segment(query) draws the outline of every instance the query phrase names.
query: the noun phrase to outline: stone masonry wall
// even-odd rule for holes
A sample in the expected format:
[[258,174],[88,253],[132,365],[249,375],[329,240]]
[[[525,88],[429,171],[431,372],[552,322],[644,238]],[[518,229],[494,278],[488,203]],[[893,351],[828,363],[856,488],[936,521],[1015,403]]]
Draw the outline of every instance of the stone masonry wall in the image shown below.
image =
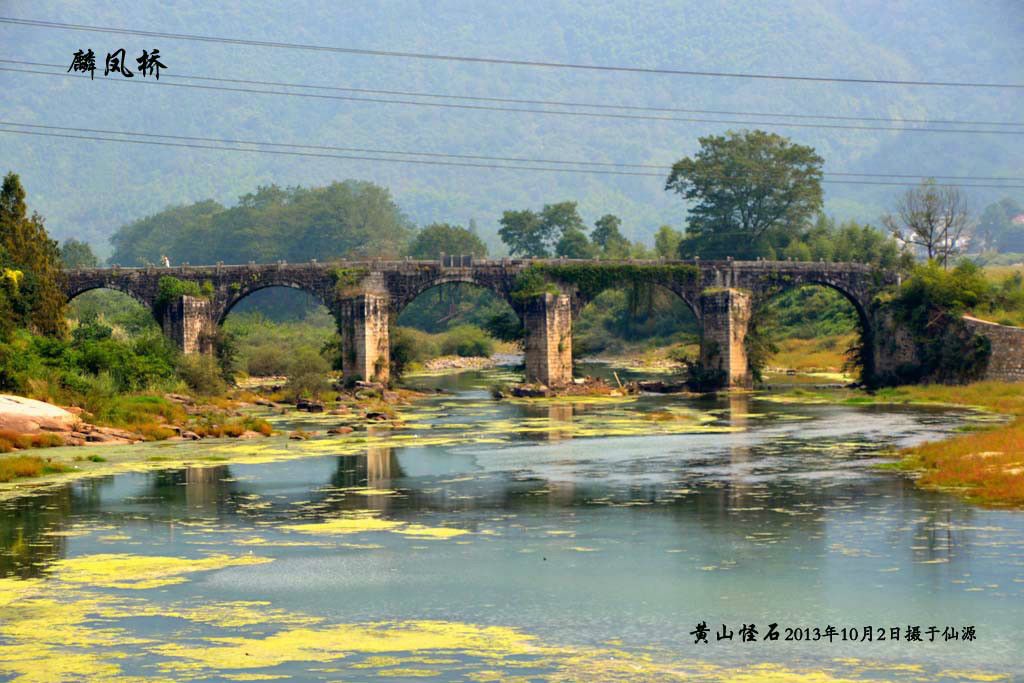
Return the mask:
[[733,288],[707,291],[700,297],[703,328],[701,343],[701,359],[706,368],[724,370],[728,386],[749,386],[751,381],[745,341],[752,311],[752,298],[745,292]]
[[388,303],[387,298],[370,294],[347,298],[341,302],[340,326],[341,324],[343,376],[347,380],[361,380],[387,382],[389,378],[389,354]]
[[526,304],[524,319],[527,332],[525,350],[526,380],[548,386],[561,386],[572,382],[571,322],[572,318],[571,301],[569,296],[548,293],[531,300]]
[[984,379],[1012,382],[1024,382],[1024,328],[1006,326],[965,316],[963,320],[967,327],[976,333],[986,336],[991,341],[991,354]]
[[211,314],[211,302],[204,298],[185,295],[167,304],[161,321],[164,334],[176,343],[183,353],[212,353],[212,342],[210,335],[214,326]]

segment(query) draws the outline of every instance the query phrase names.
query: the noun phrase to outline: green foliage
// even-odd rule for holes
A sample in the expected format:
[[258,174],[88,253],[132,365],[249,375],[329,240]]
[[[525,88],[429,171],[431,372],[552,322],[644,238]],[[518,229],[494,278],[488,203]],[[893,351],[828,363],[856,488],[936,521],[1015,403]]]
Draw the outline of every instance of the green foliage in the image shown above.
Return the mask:
[[245,370],[250,376],[259,377],[286,376],[288,371],[290,360],[290,350],[276,345],[261,345],[250,350],[245,361]]
[[584,232],[575,228],[571,228],[564,231],[557,243],[555,249],[555,256],[573,259],[593,259],[597,254],[595,247],[590,242]]
[[404,254],[412,227],[386,189],[368,182],[349,180],[315,188],[298,187],[283,189],[275,185],[257,188],[257,192],[241,196],[236,206],[228,209],[211,200],[170,208],[120,228],[111,239],[114,246],[111,262],[129,265],[155,263],[165,254],[175,263],[211,264],[216,262],[237,263],[249,261],[268,262],[282,259],[291,261],[326,260],[337,258],[393,257]]
[[762,310],[764,325],[774,339],[787,338],[812,339],[824,336],[831,336],[847,334],[853,331],[858,323],[859,317],[852,303],[835,289],[818,285],[809,285],[784,291],[772,298]]
[[608,289],[597,295],[591,303],[584,307],[573,323],[573,354],[577,356],[599,353],[618,353],[626,350],[627,344],[641,342],[646,346],[663,346],[681,343],[697,343],[699,332],[695,316],[682,299],[663,287],[638,284],[621,289]]
[[763,257],[787,259],[800,261],[852,262],[869,264],[887,270],[909,268],[913,260],[911,254],[901,248],[894,238],[870,225],[849,221],[838,224],[835,219],[820,213],[814,223],[799,230],[771,232],[762,242],[762,253],[755,254]]
[[482,326],[492,338],[507,342],[521,342],[525,336],[525,330],[522,322],[516,313],[506,306],[503,310],[493,314],[483,322]]
[[486,257],[488,252],[487,247],[475,232],[469,229],[444,223],[433,223],[416,234],[409,249],[409,255],[418,259],[436,259],[442,253],[450,255],[471,255],[475,257]]
[[68,319],[72,321],[101,321],[115,329],[115,334],[123,336],[136,336],[145,332],[159,330],[159,326],[150,310],[128,295],[117,291],[102,289],[97,289],[79,295],[69,305],[67,311]]
[[752,378],[755,383],[763,382],[763,372],[772,356],[780,351],[768,329],[769,325],[768,319],[764,316],[755,314],[750,320],[744,342],[747,355],[748,367]]
[[368,272],[365,268],[351,267],[339,267],[332,270],[332,274],[335,284],[335,291],[339,296],[343,296],[349,292],[353,288],[357,287]]
[[559,294],[558,287],[547,278],[545,272],[537,266],[531,266],[518,274],[509,296],[515,301],[522,302],[546,293]]
[[679,247],[681,257],[721,258],[728,256],[747,258],[764,255],[772,233],[789,233],[800,230],[822,207],[821,168],[824,161],[811,147],[795,144],[780,136],[757,130],[727,133],[723,136],[707,136],[699,139],[701,148],[695,156],[684,158],[675,163],[664,188],[681,195],[689,204],[687,235]]
[[399,379],[412,367],[440,355],[440,347],[434,336],[414,328],[404,327],[396,327],[391,330],[389,335],[390,347],[391,374],[395,379]]
[[500,221],[501,226],[498,233],[512,255],[536,258],[547,258],[554,254],[559,255],[559,248],[577,250],[581,249],[586,241],[585,226],[578,212],[577,202],[565,201],[558,203],[545,205],[539,213],[530,210],[514,211],[505,211]]
[[162,308],[175,301],[182,296],[204,297],[204,293],[200,284],[193,281],[184,280],[171,276],[162,276],[158,282],[157,308]]
[[679,252],[679,245],[683,238],[683,233],[667,225],[661,225],[655,236],[655,250],[659,258],[670,259],[674,259],[678,258]]
[[600,255],[607,258],[625,258],[629,256],[631,246],[629,240],[624,237],[620,230],[622,220],[613,214],[605,214],[595,222],[595,227],[591,234],[592,243],[600,250]]
[[989,302],[992,296],[992,290],[979,267],[970,262],[963,262],[951,270],[943,269],[935,260],[915,267],[912,273],[888,305],[897,321],[907,326],[912,332],[919,362],[917,367],[905,369],[899,377],[882,380],[911,381],[960,382],[976,379],[984,372],[991,350],[987,338],[970,332],[960,318],[964,312]]
[[307,348],[301,348],[294,351],[288,367],[288,382],[285,389],[291,397],[319,398],[321,394],[329,389],[328,379],[331,368],[329,364],[318,351]]
[[1014,200],[1007,197],[986,207],[982,214],[974,234],[979,243],[980,249],[992,249],[1002,252],[1024,252],[1024,222],[1014,222],[1015,218],[1024,214],[1024,208]]
[[445,355],[456,355],[465,357],[480,356],[489,356],[493,353],[494,347],[493,341],[483,329],[470,325],[462,325],[449,330],[445,335],[441,344],[441,352]]
[[41,334],[61,336],[67,331],[64,317],[65,301],[61,286],[63,275],[58,244],[49,238],[42,218],[37,212],[29,216],[24,189],[17,174],[12,172],[5,175],[0,193],[0,270],[4,275],[0,290],[0,334],[8,335],[15,327],[26,328]]
[[74,239],[67,239],[62,244],[60,250],[60,256],[64,269],[89,268],[94,268],[99,266],[99,261],[93,252],[91,247],[88,243]]
[[210,332],[206,336],[202,341],[212,347],[214,357],[220,369],[222,379],[229,383],[233,383],[234,377],[240,366],[239,351],[240,341],[235,333],[221,326],[217,326]]
[[110,327],[98,322],[79,324],[70,341],[36,336],[21,330],[8,341],[0,344],[0,389],[23,394],[30,393],[35,380],[50,381],[72,392],[87,393],[99,387],[111,393],[124,393],[142,390],[174,381],[177,351],[171,342],[155,331],[133,339],[123,340],[114,338]]
[[535,264],[524,270],[518,277],[513,293],[516,298],[523,299],[549,291],[554,292],[550,283],[555,282],[574,287],[585,299],[591,299],[609,287],[621,287],[627,283],[634,285],[655,283],[662,284],[674,283],[681,285],[693,282],[699,274],[699,268],[688,264],[603,264],[566,263],[562,264]]
[[182,355],[179,360],[178,373],[193,392],[202,396],[216,396],[224,393],[227,387],[222,376],[222,371],[215,358],[209,355]]
[[318,354],[335,336],[335,322],[324,306],[313,309],[303,320],[275,322],[259,313],[231,313],[224,324],[223,328],[235,338],[237,347],[238,368],[252,376],[258,377],[291,375],[291,356],[301,348]]
[[488,328],[493,324],[501,325],[514,319],[518,325],[518,319],[507,302],[490,290],[470,284],[461,282],[443,284],[422,293],[403,309],[396,323],[404,327],[413,327],[432,333],[437,333],[458,325],[467,324]]

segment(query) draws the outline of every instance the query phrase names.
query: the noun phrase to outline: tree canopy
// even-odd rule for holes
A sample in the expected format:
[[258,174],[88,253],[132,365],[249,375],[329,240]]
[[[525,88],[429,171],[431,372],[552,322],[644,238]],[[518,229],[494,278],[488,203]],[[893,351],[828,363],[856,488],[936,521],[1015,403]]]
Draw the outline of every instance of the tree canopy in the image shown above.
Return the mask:
[[898,198],[895,213],[883,216],[883,223],[899,241],[923,252],[929,260],[934,258],[940,260],[945,267],[950,256],[959,253],[962,247],[961,238],[969,226],[970,218],[965,197],[957,187],[938,185],[934,179],[928,179],[915,188],[909,189]]
[[99,264],[99,260],[94,253],[90,245],[86,242],[71,238],[64,241],[61,246],[60,251],[60,255],[63,267],[68,269],[83,268],[96,268]]
[[394,257],[405,254],[413,227],[386,189],[370,182],[349,180],[315,188],[265,186],[241,197],[236,207],[226,208],[211,200],[168,209],[120,228],[111,239],[115,248],[110,262],[128,266],[159,262],[164,255],[175,263],[243,263],[248,261],[267,262],[281,259],[296,261],[337,258]]
[[975,234],[980,249],[993,249],[998,251],[1019,253],[1024,252],[1024,220],[1014,221],[1024,214],[1024,207],[1012,199],[1007,197],[986,207],[981,216]]
[[[545,205],[539,213],[531,210],[505,211],[500,221],[501,227],[498,232],[502,240],[508,246],[511,255],[538,258],[547,258],[553,255],[569,256],[568,252],[577,253],[589,253],[589,244],[585,232],[585,225],[578,211],[576,202],[565,201]],[[591,256],[572,256],[576,258],[588,258]]]
[[409,255],[415,258],[424,259],[435,259],[442,253],[452,255],[471,255],[475,257],[486,257],[488,252],[487,247],[473,230],[444,223],[434,223],[419,231],[414,238],[409,249]]
[[796,144],[776,134],[755,130],[700,137],[700,150],[692,157],[683,158],[675,163],[664,188],[680,195],[689,203],[686,238],[680,243],[680,254],[684,257],[700,256],[709,258],[771,256],[773,233],[791,233],[800,229],[822,208],[822,159],[812,147]]
[[65,332],[64,309],[64,296],[61,288],[62,274],[60,254],[56,241],[50,239],[39,213],[28,214],[25,191],[17,174],[10,172],[4,178],[0,196],[0,271],[3,275],[0,290],[0,315],[4,330],[9,331],[13,327],[25,327],[37,333],[61,336]]

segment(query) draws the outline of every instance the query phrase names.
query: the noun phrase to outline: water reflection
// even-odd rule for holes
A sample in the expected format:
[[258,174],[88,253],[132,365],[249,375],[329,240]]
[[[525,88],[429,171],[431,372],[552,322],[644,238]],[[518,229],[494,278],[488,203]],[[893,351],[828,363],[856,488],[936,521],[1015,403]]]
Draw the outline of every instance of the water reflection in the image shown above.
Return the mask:
[[164,470],[149,475],[149,484],[147,492],[142,497],[155,503],[159,507],[169,510],[176,510],[194,516],[222,517],[236,510],[242,494],[227,464],[215,466],[192,466],[181,469]]
[[21,578],[39,577],[49,565],[66,554],[68,536],[72,533],[69,522],[72,514],[94,514],[101,508],[101,490],[111,483],[111,477],[83,481],[77,485],[56,488],[0,503],[0,576],[15,576]]
[[[0,506],[0,571],[5,576],[34,577],[58,558],[111,553],[181,557],[250,556],[274,559],[258,568],[233,569],[168,590],[190,600],[266,600],[276,608],[305,611],[337,622],[452,618],[474,624],[512,624],[560,641],[588,642],[617,637],[642,646],[661,641],[677,648],[693,619],[788,619],[799,622],[968,619],[997,628],[1002,600],[1021,600],[1024,521],[1007,513],[978,510],[944,495],[918,491],[906,479],[871,469],[879,449],[907,438],[925,438],[951,426],[943,415],[845,406],[788,406],[737,393],[717,400],[644,396],[629,404],[491,404],[478,384],[429,403],[424,437],[443,432],[445,422],[471,432],[486,420],[534,420],[547,428],[497,443],[459,441],[373,446],[358,455],[333,455],[327,438],[318,454],[262,464],[215,464],[87,481]],[[571,438],[585,420],[621,420],[628,411],[701,417],[733,431]],[[347,518],[380,522],[370,531],[306,529]],[[805,653],[809,658],[840,655],[839,650]],[[891,612],[896,595],[908,613]]]

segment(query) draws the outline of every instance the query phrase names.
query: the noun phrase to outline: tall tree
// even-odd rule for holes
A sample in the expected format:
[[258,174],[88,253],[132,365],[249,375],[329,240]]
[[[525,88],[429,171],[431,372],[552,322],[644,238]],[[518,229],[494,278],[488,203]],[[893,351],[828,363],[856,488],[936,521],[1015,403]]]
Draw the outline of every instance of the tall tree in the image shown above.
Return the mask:
[[61,260],[64,268],[68,269],[83,268],[93,268],[98,267],[99,261],[92,250],[90,245],[86,242],[78,240],[72,238],[65,240],[61,246],[60,251]]
[[1013,221],[1024,214],[1024,209],[1016,201],[1007,197],[986,207],[981,216],[974,235],[978,240],[980,249],[996,249],[1002,251],[1024,251],[1024,225]]
[[531,210],[510,210],[504,212],[500,221],[501,226],[498,232],[501,239],[508,247],[511,255],[538,258],[546,258],[551,255],[550,246],[550,236],[539,215]]
[[410,246],[409,255],[415,258],[426,259],[436,258],[442,253],[453,255],[471,255],[475,257],[487,257],[487,248],[477,234],[469,229],[444,223],[433,223],[417,233]]
[[934,179],[927,179],[918,187],[906,191],[897,201],[895,212],[885,215],[881,221],[899,242],[922,249],[929,260],[937,258],[946,268],[949,256],[958,253],[962,247],[961,240],[970,223],[970,216],[965,198],[957,187],[937,185]]
[[683,234],[679,231],[667,225],[662,225],[659,229],[655,236],[655,250],[660,258],[673,259],[678,258],[679,250],[679,245],[683,238]]
[[612,214],[607,214],[595,221],[595,227],[591,234],[591,240],[601,251],[602,256],[610,258],[624,258],[629,255],[630,243],[621,233],[620,228],[622,222],[620,218]]
[[680,244],[681,256],[709,256],[713,257],[773,255],[771,233],[799,230],[822,206],[821,178],[823,160],[812,147],[795,144],[784,137],[758,130],[699,138],[701,148],[696,155],[675,162],[664,189],[680,194],[690,204],[686,239]]
[[512,255],[536,258],[548,258],[554,253],[561,255],[557,246],[566,237],[566,248],[573,244],[573,249],[583,244],[576,233],[582,234],[585,241],[584,223],[578,212],[576,202],[567,201],[558,203],[545,205],[539,213],[530,210],[512,211],[505,211],[500,221],[499,235]]
[[570,227],[563,232],[556,246],[555,251],[556,256],[575,259],[592,259],[595,255],[595,248],[583,231],[574,227]]
[[64,315],[64,297],[61,286],[63,275],[57,242],[49,238],[42,218],[38,213],[28,214],[25,191],[17,174],[10,172],[5,176],[0,194],[0,243],[6,279],[13,280],[10,296],[16,325],[25,326],[37,333],[62,336],[66,330]]
[[165,254],[174,263],[243,263],[250,260],[261,262],[278,260],[303,261],[313,258],[324,260],[335,258],[395,257],[406,253],[413,227],[386,189],[370,182],[350,180],[314,188],[266,186],[240,197],[237,206],[226,208],[211,200],[169,209],[120,228],[111,239],[114,246],[111,262],[126,265],[158,263]]

